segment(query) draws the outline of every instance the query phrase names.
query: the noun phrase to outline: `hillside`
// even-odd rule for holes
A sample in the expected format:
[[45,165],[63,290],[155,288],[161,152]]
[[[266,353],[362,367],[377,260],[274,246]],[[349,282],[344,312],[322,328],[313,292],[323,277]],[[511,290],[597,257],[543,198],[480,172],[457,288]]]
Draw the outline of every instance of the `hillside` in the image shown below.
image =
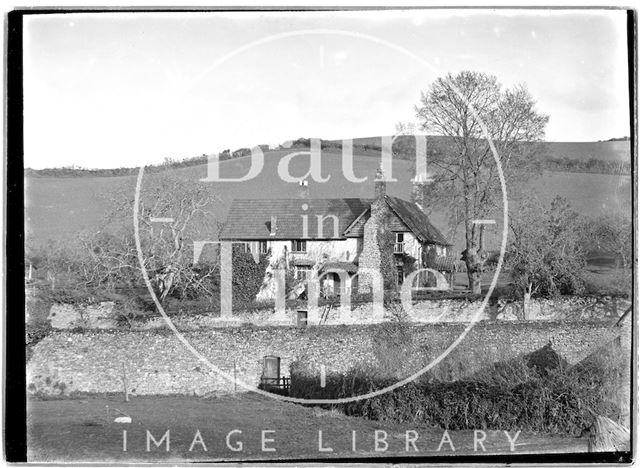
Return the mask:
[[[617,140],[615,141],[593,142],[545,142],[543,157],[550,159],[559,159],[563,158],[579,160],[599,159],[605,161],[626,162],[630,162],[631,148],[631,142],[628,140]],[[381,137],[364,137],[352,139],[354,146],[379,146],[381,142]],[[447,137],[435,136],[428,136],[428,141],[438,146],[446,144]]]
[[[28,243],[41,243],[51,239],[61,240],[73,237],[80,231],[86,229],[98,229],[108,209],[110,194],[119,186],[134,193],[135,175],[118,177],[78,177],[66,178],[44,177],[26,177],[25,184],[26,237]],[[543,176],[531,182],[530,189],[546,199],[559,195],[568,198],[578,212],[592,214],[609,211],[630,200],[630,176],[557,172],[546,172]],[[265,168],[255,179],[245,182],[209,183],[211,193],[220,198],[211,214],[216,219],[224,220],[232,198],[283,198],[298,197],[298,185],[283,182],[277,175],[277,164],[283,155],[288,154],[291,150],[271,151],[265,155]],[[379,158],[360,155],[354,156],[354,172],[357,177],[370,176],[366,182],[359,184],[350,183],[342,174],[340,152],[323,152],[323,175],[332,175],[328,183],[320,184],[310,181],[310,196],[321,198],[352,197],[371,197],[373,193],[373,176],[379,164]],[[404,160],[395,160],[393,164],[393,175],[399,181],[389,183],[387,189],[389,194],[407,199],[410,198],[412,162]],[[221,177],[237,177],[247,173],[250,163],[248,156],[221,162]],[[196,181],[206,176],[206,165],[176,169],[171,171],[187,180]],[[308,157],[295,157],[291,165],[291,174],[298,177],[308,171]],[[432,216],[432,220],[443,232],[447,232],[446,213],[436,211]],[[498,227],[492,229],[491,244],[498,246],[500,238],[500,214],[496,213]],[[462,241],[460,232],[456,239],[456,249],[461,250]]]
[[[556,172],[581,172],[631,175],[631,148],[629,139],[619,139],[602,142],[554,142],[536,143],[536,157],[543,169]],[[90,169],[75,166],[40,169],[25,168],[25,175],[29,177],[115,177],[137,174],[137,168],[129,167]],[[206,164],[207,156],[203,155],[181,159],[165,158],[164,163],[147,167],[147,172],[159,172],[169,169],[179,169]],[[380,157],[381,137],[354,138],[353,143],[354,153],[363,156]],[[415,144],[412,136],[398,136],[393,143],[394,158],[414,160]],[[428,136],[428,154],[445,151],[453,145],[452,137],[436,136]],[[241,148],[234,151],[226,150],[219,154],[220,160],[236,159],[251,154],[250,148]],[[342,146],[342,140],[321,140],[323,154],[340,151]],[[310,145],[310,138],[299,138],[293,142],[293,149],[307,149]],[[268,145],[260,145],[265,153],[278,153],[269,149]]]

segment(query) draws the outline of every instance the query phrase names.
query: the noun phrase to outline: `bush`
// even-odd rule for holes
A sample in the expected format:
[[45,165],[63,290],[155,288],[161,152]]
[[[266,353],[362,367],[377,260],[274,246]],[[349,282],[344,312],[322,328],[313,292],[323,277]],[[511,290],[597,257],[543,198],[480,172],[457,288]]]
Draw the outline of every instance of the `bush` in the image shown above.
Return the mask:
[[[380,421],[421,423],[454,430],[468,430],[472,429],[540,431],[554,433],[576,434],[593,422],[594,413],[616,419],[621,411],[611,399],[612,381],[620,387],[621,362],[613,357],[600,353],[580,364],[570,367],[548,346],[537,352],[511,361],[496,363],[465,379],[450,382],[422,379],[375,397],[337,406],[346,414]],[[352,369],[343,374],[331,374],[326,377],[326,386],[321,389],[318,375],[300,361],[291,365],[291,396],[300,398],[333,399],[360,395],[384,388],[396,382],[378,369],[367,366]]]

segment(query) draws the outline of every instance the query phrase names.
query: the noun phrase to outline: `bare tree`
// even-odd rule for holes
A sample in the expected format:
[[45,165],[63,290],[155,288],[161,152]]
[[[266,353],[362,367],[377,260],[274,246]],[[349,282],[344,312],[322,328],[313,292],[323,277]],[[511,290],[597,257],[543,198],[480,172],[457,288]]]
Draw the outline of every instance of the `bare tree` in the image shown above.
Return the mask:
[[[204,270],[196,268],[193,261],[193,241],[213,240],[217,238],[219,228],[212,216],[212,209],[216,198],[206,184],[185,180],[175,176],[163,173],[150,175],[145,178],[140,199],[139,216],[140,240],[145,266],[162,302],[173,290],[183,294],[189,291],[207,295],[214,294],[207,288],[207,281],[218,268],[212,261]],[[142,279],[133,230],[133,212],[134,192],[123,188],[112,193],[111,200],[113,208],[99,231],[82,235],[79,241],[87,255],[83,270],[85,281],[89,284],[112,289],[117,286],[130,285],[140,285]]]
[[494,142],[506,180],[514,187],[527,175],[527,169],[532,161],[531,153],[540,149],[531,143],[543,139],[548,117],[536,111],[534,100],[523,84],[504,91],[496,77],[476,72],[464,71],[454,76],[450,74],[435,81],[426,93],[422,93],[420,105],[416,107],[417,116],[421,121],[421,130],[447,137],[449,141],[445,149],[429,155],[429,165],[437,167],[434,182],[426,187],[425,199],[448,209],[452,222],[464,222],[466,248],[462,255],[467,267],[470,290],[480,294],[481,284],[481,275],[487,255],[484,246],[484,224],[474,224],[474,220],[486,218],[501,202],[501,191],[497,166],[488,139]]

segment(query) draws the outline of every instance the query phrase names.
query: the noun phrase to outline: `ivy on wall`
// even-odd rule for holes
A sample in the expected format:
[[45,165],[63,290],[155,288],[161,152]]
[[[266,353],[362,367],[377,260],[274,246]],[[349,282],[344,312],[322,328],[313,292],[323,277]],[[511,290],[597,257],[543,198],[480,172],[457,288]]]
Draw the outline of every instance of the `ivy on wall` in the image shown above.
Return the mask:
[[252,303],[255,299],[264,281],[266,270],[269,264],[269,259],[270,252],[259,255],[259,261],[256,263],[252,254],[248,252],[243,252],[239,245],[234,247],[232,259],[232,291],[234,304],[243,304]]

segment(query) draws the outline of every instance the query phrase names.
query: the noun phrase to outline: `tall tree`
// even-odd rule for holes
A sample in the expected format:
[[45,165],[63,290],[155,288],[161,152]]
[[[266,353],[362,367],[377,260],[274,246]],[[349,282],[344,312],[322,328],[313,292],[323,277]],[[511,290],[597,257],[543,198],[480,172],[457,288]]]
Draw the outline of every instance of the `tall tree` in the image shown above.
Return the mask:
[[426,186],[425,199],[449,210],[451,224],[463,222],[465,229],[465,247],[462,256],[466,264],[470,289],[476,293],[481,293],[481,275],[488,255],[484,245],[484,225],[473,221],[485,218],[501,204],[502,197],[497,165],[489,144],[489,139],[494,143],[503,172],[510,188],[518,186],[534,166],[533,153],[540,150],[539,145],[532,144],[543,139],[549,117],[536,111],[536,103],[524,85],[518,85],[510,89],[503,89],[495,76],[469,71],[464,71],[454,76],[450,74],[435,80],[426,93],[422,93],[420,105],[415,107],[422,131],[447,137],[448,142],[444,150],[429,154],[428,164],[436,168],[432,184]]

